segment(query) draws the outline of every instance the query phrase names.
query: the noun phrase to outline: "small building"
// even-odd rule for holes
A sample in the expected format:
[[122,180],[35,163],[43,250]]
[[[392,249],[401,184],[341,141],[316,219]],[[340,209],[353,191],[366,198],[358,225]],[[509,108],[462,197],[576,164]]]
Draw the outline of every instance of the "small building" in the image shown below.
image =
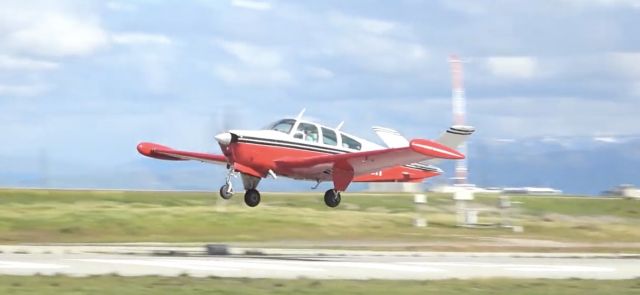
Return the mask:
[[515,194],[536,195],[561,195],[563,191],[547,187],[506,187],[502,189],[502,193],[507,194]]
[[422,182],[373,182],[369,184],[367,191],[372,192],[422,192],[424,191],[424,187]]
[[636,187],[630,184],[623,184],[611,189],[604,192],[603,191],[603,195],[612,196],[617,196],[632,199],[640,199],[640,188],[636,188]]
[[501,190],[494,188],[486,188],[478,187],[473,184],[456,184],[452,185],[436,185],[429,188],[429,192],[444,193],[450,193],[454,194],[459,191],[469,191],[475,193],[500,193]]

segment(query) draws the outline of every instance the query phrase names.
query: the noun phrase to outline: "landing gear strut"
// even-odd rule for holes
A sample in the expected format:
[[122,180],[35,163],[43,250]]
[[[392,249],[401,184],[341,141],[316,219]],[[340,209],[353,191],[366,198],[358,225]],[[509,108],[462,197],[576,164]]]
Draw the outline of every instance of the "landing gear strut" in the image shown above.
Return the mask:
[[229,170],[225,180],[225,184],[224,185],[220,187],[219,193],[221,197],[222,198],[226,200],[230,199],[233,195],[233,188],[231,178],[234,174],[234,170],[232,166],[229,166]]
[[325,204],[329,207],[335,207],[339,205],[341,200],[341,197],[339,192],[338,192],[334,189],[330,189],[325,192],[324,197]]
[[241,175],[243,182],[244,187],[246,191],[244,197],[245,204],[250,207],[254,207],[258,205],[261,201],[259,190],[258,192],[257,187],[261,179],[261,178],[242,173]]
[[250,207],[254,207],[258,205],[260,202],[260,192],[255,189],[248,189],[245,193],[244,198],[245,204]]

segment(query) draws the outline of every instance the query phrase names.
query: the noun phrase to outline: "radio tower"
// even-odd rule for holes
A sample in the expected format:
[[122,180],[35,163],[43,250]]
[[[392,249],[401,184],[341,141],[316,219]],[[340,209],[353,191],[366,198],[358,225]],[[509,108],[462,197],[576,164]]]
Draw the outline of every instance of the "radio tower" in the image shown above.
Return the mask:
[[[449,59],[452,77],[452,96],[453,118],[453,125],[465,125],[465,111],[466,107],[465,102],[465,96],[463,82],[463,72],[462,61],[455,55],[451,55]],[[467,165],[467,160],[465,156],[465,159],[459,160],[456,161],[454,184],[458,186],[462,186],[467,184],[467,176],[468,172]],[[467,155],[467,147],[465,142],[458,147],[459,151],[465,155]]]

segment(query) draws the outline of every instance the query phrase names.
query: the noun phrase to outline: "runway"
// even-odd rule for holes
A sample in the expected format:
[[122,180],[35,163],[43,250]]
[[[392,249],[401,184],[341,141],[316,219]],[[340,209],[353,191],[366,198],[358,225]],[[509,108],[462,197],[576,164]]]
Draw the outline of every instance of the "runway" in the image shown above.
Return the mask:
[[270,278],[359,279],[386,279],[393,280],[414,279],[418,280],[459,278],[460,279],[496,277],[515,278],[537,278],[628,279],[640,277],[640,259],[602,258],[547,258],[469,255],[439,256],[370,255],[352,256],[288,255],[272,256],[268,255],[254,256],[239,255],[223,256],[173,257],[79,253],[74,254],[56,253],[49,254],[4,253],[0,255],[0,274],[21,275],[32,275],[39,274],[48,275],[61,274],[75,276],[114,274],[125,276],[142,276],[147,275],[170,276],[187,275],[199,277],[215,276],[220,277]]

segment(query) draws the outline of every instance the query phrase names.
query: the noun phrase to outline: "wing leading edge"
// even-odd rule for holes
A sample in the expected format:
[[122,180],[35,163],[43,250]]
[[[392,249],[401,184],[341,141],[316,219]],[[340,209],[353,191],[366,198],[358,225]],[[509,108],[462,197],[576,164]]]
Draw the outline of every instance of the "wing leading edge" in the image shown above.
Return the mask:
[[173,160],[177,161],[186,160],[196,160],[198,161],[216,164],[227,164],[227,158],[223,155],[193,152],[172,149],[172,148],[153,143],[143,142],[137,145],[137,149],[139,153],[148,157],[165,160]]

